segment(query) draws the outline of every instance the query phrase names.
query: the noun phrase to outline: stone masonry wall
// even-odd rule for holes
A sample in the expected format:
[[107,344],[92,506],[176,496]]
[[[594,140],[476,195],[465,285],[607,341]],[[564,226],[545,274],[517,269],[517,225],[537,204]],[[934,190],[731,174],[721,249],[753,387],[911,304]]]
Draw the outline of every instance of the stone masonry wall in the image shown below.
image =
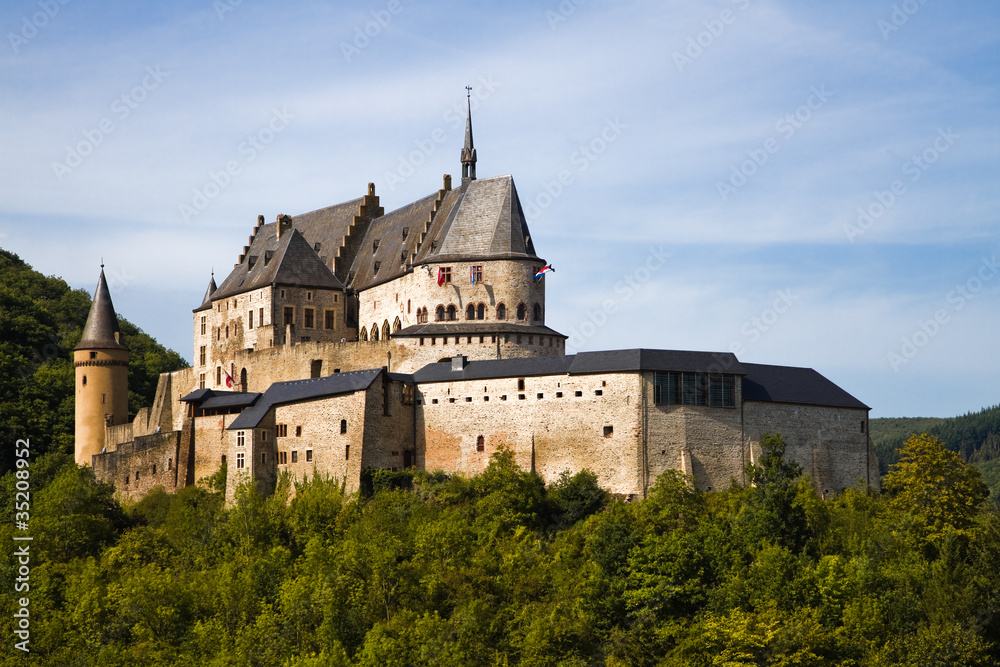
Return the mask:
[[170,432],[153,435],[137,437],[134,441],[120,444],[116,450],[93,456],[92,464],[96,477],[101,480],[112,483],[120,497],[132,500],[141,498],[155,487],[160,486],[173,493],[177,484],[177,466],[180,438],[180,432]]
[[878,487],[879,480],[877,459],[869,442],[867,410],[859,408],[843,408],[760,402],[747,402],[744,406],[745,432],[751,442],[753,459],[760,455],[759,442],[762,433],[780,433],[786,445],[786,458],[799,463],[803,471],[811,475],[818,492],[826,497],[855,485],[860,479]]
[[[533,469],[548,483],[553,483],[565,469],[574,473],[586,468],[595,473],[601,486],[616,494],[633,495],[642,493],[641,435],[639,413],[641,385],[636,374],[612,373],[599,375],[523,377],[524,390],[518,390],[519,378],[431,383],[420,384],[416,421],[417,466],[429,469],[475,476],[485,468],[492,453],[504,445],[512,450],[519,465],[526,470]],[[483,451],[477,451],[478,436],[483,436]]]
[[646,371],[643,376],[646,417],[648,432],[647,448],[649,485],[653,484],[656,478],[666,470],[676,469],[693,476],[695,485],[700,491],[727,488],[733,478],[741,482],[745,459],[742,432],[740,383],[736,381],[735,408],[726,408],[686,405],[657,405],[654,401],[653,381],[654,373]]

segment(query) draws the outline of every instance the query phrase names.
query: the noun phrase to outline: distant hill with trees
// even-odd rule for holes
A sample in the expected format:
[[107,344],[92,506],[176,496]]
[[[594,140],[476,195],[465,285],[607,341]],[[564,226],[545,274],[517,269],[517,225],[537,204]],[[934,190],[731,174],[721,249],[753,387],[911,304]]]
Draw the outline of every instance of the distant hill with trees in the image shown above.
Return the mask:
[[885,476],[889,466],[900,460],[897,451],[911,435],[927,433],[934,436],[946,444],[949,449],[961,455],[963,459],[977,467],[991,490],[991,497],[995,502],[1000,496],[1000,405],[952,418],[880,418],[871,420],[871,438],[880,463],[880,473]]
[[[20,438],[31,438],[34,454],[50,452],[73,453],[75,383],[72,350],[79,342],[91,306],[91,295],[84,290],[73,290],[64,280],[39,273],[13,253],[0,249],[0,378],[0,437],[5,444]],[[120,327],[126,344],[130,349],[129,380],[129,409],[131,418],[141,406],[153,404],[159,374],[185,367],[187,363],[178,353],[167,349],[119,314]],[[13,460],[13,447],[5,445],[0,451],[0,475],[9,470]]]

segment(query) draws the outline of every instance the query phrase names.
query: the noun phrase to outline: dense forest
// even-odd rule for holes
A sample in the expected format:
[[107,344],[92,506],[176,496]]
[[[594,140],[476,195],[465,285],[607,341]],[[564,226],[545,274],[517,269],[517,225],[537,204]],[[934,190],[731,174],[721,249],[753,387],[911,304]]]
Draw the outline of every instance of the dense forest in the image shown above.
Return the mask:
[[[79,343],[91,304],[91,297],[85,290],[72,290],[63,280],[38,273],[13,253],[0,249],[0,378],[0,437],[4,443],[12,443],[18,438],[30,438],[37,454],[48,452],[72,453],[74,421],[74,374],[72,350]],[[129,380],[129,400],[130,418],[141,407],[153,404],[159,373],[188,366],[176,352],[166,349],[120,315],[120,327],[126,344],[130,349]],[[5,445],[0,451],[0,475],[10,470],[13,460],[13,447]]]
[[[36,459],[29,470],[32,491],[30,592],[30,655],[15,648],[15,595],[4,596],[2,665],[290,667],[450,665],[612,666],[791,665],[995,665],[1000,663],[1000,519],[976,470],[930,436],[912,438],[885,479],[882,494],[858,487],[823,502],[796,466],[784,461],[781,436],[770,436],[748,486],[710,493],[695,492],[677,473],[661,475],[645,500],[629,503],[608,500],[591,473],[566,474],[547,489],[536,475],[519,469],[509,451],[497,451],[485,471],[472,479],[425,472],[369,472],[366,494],[347,496],[334,480],[315,479],[293,486],[285,479],[271,498],[241,487],[232,508],[224,507],[219,477],[172,495],[156,491],[134,506],[120,507],[109,488],[59,452]],[[5,514],[0,541],[12,545],[14,473],[0,479]],[[1,585],[13,591],[16,566],[8,557]]]
[[898,460],[897,451],[910,435],[926,433],[934,436],[946,443],[951,450],[959,453],[964,459],[978,467],[990,489],[992,498],[1000,498],[1000,405],[952,418],[883,418],[871,420],[871,438],[880,463],[880,471],[884,476],[890,465]]

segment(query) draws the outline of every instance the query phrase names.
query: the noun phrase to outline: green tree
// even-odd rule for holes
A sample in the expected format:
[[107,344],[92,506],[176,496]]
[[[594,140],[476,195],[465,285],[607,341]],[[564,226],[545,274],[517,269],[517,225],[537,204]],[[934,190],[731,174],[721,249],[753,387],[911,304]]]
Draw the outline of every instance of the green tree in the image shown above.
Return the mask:
[[900,458],[883,481],[883,489],[891,497],[891,505],[906,517],[912,534],[933,543],[940,541],[949,528],[962,532],[969,529],[988,495],[988,488],[982,480],[978,469],[965,463],[957,453],[949,451],[936,437],[925,434],[911,436],[899,451]]
[[786,446],[780,434],[763,434],[760,439],[761,455],[758,461],[749,465],[747,469],[748,479],[752,486],[745,492],[744,505],[737,518],[739,530],[747,545],[752,548],[763,542],[775,543],[797,552],[804,546],[809,536],[809,528],[805,510],[797,501],[798,490],[795,481],[802,473],[797,463],[787,461],[784,456]]

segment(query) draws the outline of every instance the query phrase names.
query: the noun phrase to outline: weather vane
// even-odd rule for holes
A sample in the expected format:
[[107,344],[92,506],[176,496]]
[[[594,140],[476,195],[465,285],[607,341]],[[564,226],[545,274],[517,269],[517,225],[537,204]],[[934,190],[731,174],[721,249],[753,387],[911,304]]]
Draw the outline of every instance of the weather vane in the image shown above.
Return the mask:
[[467,92],[467,97],[471,97],[471,93],[472,87],[467,85],[465,88],[466,88]]

